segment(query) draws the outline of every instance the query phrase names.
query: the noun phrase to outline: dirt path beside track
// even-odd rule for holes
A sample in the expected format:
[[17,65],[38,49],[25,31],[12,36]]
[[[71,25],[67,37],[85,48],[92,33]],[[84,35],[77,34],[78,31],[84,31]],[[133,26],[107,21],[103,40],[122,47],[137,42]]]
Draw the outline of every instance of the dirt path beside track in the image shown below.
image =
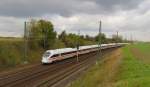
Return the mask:
[[117,77],[116,77],[119,70],[119,67],[121,63],[122,57],[122,50],[120,49],[116,49],[118,50],[113,51],[111,54],[106,57],[104,61],[101,65],[101,72],[99,76],[101,77],[99,77],[101,80],[101,84],[100,82],[99,87],[113,87],[113,83],[114,83]]

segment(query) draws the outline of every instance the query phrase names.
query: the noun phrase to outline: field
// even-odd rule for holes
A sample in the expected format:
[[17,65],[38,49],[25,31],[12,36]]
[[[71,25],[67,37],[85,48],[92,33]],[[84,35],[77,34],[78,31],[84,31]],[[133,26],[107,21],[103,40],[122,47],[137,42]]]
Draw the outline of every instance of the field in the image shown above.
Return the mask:
[[150,59],[149,60],[150,56],[149,54],[150,50],[150,44],[142,43],[139,44],[131,45],[124,48],[123,49],[124,53],[124,57],[123,64],[122,64],[120,72],[119,79],[117,83],[117,87],[150,87]]
[[103,56],[105,57],[100,61],[98,65],[97,64],[89,69],[88,72],[80,78],[73,82],[74,83],[69,84],[69,87],[150,87],[150,53],[149,55],[150,49],[150,44],[148,43],[136,43],[138,44],[134,44],[128,45],[126,46],[121,49],[119,49],[114,52],[113,52],[107,56]]

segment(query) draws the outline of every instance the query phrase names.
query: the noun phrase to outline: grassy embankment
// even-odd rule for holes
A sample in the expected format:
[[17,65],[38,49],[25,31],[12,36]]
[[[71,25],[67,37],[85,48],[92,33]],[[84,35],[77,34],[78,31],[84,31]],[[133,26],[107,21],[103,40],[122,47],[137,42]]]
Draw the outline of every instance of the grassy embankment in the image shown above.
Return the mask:
[[28,53],[28,58],[26,59],[24,57],[24,43],[23,39],[19,38],[0,38],[0,70],[7,68],[7,69],[10,68],[15,67],[19,65],[23,65],[25,63],[23,62],[27,60],[29,63],[32,62],[34,62],[39,61],[41,54],[42,50],[35,50],[37,51],[29,50]]
[[117,51],[111,55],[104,58],[104,60],[100,62],[100,65],[96,65],[91,68],[87,73],[80,78],[74,82],[72,83],[70,87],[150,87],[150,49],[150,44],[146,43],[141,43],[139,44],[129,45],[125,47],[122,48],[122,56],[115,56],[115,55],[120,53],[121,55],[121,51]]

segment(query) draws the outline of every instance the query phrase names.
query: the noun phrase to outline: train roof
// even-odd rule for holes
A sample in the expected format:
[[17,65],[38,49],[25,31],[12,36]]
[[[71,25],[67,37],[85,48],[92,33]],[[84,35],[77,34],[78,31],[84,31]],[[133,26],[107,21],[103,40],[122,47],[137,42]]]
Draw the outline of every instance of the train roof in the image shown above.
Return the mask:
[[[45,52],[49,52],[54,55],[55,54],[59,54],[68,52],[75,51],[78,49],[76,48],[59,48],[61,49],[48,50]],[[93,48],[99,47],[99,45],[88,45],[86,46],[79,46],[79,50],[81,50]],[[101,46],[105,46],[114,45],[117,43],[108,43],[110,44],[101,44]],[[118,43],[119,44],[125,44],[123,43]]]
[[75,49],[73,48],[60,48],[62,49],[49,50],[45,51],[48,52],[49,52],[54,55],[55,54],[59,54],[68,52],[75,51]]

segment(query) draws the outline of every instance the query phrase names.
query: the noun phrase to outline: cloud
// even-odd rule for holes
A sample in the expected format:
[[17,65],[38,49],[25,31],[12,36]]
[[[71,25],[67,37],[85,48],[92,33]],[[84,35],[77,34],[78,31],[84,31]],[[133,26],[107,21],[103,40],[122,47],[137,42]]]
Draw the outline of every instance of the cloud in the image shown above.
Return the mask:
[[77,33],[79,29],[80,30],[82,35],[83,34],[87,34],[93,36],[95,36],[98,32],[99,25],[99,21],[102,20],[102,30],[106,35],[110,37],[111,35],[116,33],[116,31],[119,31],[119,35],[120,34],[129,39],[131,38],[131,34],[135,39],[146,41],[150,41],[149,37],[150,37],[149,33],[150,33],[149,25],[150,21],[150,1],[148,0],[43,0],[45,1],[37,0],[12,0],[14,1],[6,0],[2,0],[0,4],[0,35],[7,36],[22,36],[23,34],[24,22],[27,18],[32,18],[49,20],[53,22],[55,30],[59,33],[64,30],[65,30],[70,33]]
[[[139,9],[132,11],[119,11],[116,13],[112,15],[103,15],[99,14],[99,15],[84,14],[80,14],[69,17],[65,17],[61,16],[58,15],[51,18],[51,19],[56,26],[55,25],[55,29],[59,32],[63,31],[61,30],[67,30],[65,31],[77,33],[80,28],[81,33],[84,34],[88,34],[92,36],[96,35],[98,32],[99,25],[99,21],[101,18],[102,22],[102,31],[110,37],[112,34],[116,34],[116,31],[120,31],[118,32],[125,38],[131,39],[131,34],[133,37],[133,38],[144,41],[148,41],[150,40],[149,37],[150,37],[149,32],[150,32],[149,25],[150,21],[149,14],[150,16],[150,11],[148,11],[144,13],[143,14],[139,13]],[[74,19],[75,20],[70,20],[70,19]],[[147,35],[147,37],[144,36]],[[49,17],[48,19],[50,19]]]
[[75,14],[81,13],[90,14],[102,14],[106,13],[109,14],[115,12],[120,9],[127,10],[135,9],[143,0],[43,0],[45,1],[39,0],[12,0],[14,1],[8,0],[2,0],[0,4],[0,15],[6,16],[23,17],[30,17],[41,16],[45,14],[58,14],[64,16],[71,16]]
[[13,17],[6,17],[0,16],[0,36],[7,36],[11,37],[12,35],[14,37],[19,36],[23,36],[23,32],[24,26],[23,28],[24,23],[24,19],[20,19]]

